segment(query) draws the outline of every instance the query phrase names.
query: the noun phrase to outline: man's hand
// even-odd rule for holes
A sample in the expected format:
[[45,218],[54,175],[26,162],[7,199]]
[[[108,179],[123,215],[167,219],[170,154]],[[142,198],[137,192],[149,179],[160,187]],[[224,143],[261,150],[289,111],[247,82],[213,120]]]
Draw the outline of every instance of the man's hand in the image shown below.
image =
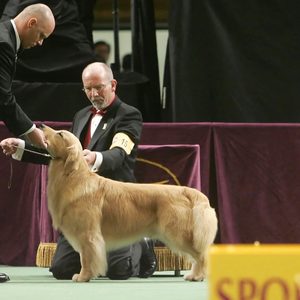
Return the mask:
[[96,153],[87,149],[84,149],[83,152],[84,157],[87,162],[89,166],[93,166],[95,162],[96,158]]
[[1,145],[4,154],[6,155],[10,155],[14,154],[17,150],[18,145],[19,147],[19,142],[20,140],[16,138],[8,138],[6,139],[5,139],[0,142],[0,147]]
[[26,135],[29,139],[31,143],[32,143],[36,146],[37,146],[41,148],[46,148],[47,146],[46,142],[45,144],[45,139],[44,134],[42,130],[38,128],[35,128],[34,130]]

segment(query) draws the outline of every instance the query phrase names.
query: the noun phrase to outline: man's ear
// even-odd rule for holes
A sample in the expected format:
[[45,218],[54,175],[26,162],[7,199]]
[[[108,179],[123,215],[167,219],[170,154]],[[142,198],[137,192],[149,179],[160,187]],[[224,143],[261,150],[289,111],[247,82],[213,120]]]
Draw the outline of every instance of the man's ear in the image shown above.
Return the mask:
[[80,153],[79,149],[74,145],[67,148],[68,153],[67,156],[65,163],[64,168],[66,175],[68,175],[74,171],[76,171],[79,169],[80,161],[80,156],[79,158]]
[[37,19],[34,17],[33,17],[29,19],[27,23],[29,28],[30,28],[36,25],[37,23]]

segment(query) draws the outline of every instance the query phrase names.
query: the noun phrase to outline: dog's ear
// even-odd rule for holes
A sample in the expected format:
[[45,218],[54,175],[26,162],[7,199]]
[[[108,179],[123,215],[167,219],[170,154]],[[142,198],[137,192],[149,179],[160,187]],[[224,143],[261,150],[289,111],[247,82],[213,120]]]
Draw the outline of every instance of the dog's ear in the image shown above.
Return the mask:
[[74,145],[67,147],[67,159],[66,157],[64,168],[66,175],[68,175],[74,171],[78,170],[80,164],[80,160],[79,156],[80,154],[80,150]]

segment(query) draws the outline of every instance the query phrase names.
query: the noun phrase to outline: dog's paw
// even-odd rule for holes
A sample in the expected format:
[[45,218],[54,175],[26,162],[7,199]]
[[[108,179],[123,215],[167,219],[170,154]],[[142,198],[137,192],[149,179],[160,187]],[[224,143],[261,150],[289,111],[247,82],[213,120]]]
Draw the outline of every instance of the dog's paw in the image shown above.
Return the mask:
[[189,281],[203,281],[205,279],[205,275],[201,274],[200,275],[196,275],[192,273],[190,273],[185,275],[184,276],[184,280]]
[[72,278],[72,281],[77,282],[87,282],[91,279],[87,278],[81,278],[83,277],[79,275],[81,274],[74,274]]
[[72,278],[72,281],[77,282],[78,280],[79,274],[74,274]]

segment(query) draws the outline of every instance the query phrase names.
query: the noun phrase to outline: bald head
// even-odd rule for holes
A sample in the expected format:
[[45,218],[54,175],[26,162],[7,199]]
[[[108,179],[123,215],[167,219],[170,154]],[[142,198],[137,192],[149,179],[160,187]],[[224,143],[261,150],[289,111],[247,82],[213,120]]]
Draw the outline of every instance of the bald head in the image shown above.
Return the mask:
[[87,97],[91,102],[94,107],[99,110],[104,109],[110,105],[116,96],[115,94],[117,85],[117,81],[113,78],[113,74],[111,68],[104,63],[96,62],[88,65],[83,71],[82,76],[83,88],[85,92]]
[[28,6],[15,17],[14,20],[21,42],[22,48],[29,48],[33,47],[37,45],[42,45],[44,39],[48,38],[50,34],[54,31],[55,25],[55,20],[52,12],[50,8],[44,4],[39,3]]
[[109,81],[113,80],[113,74],[111,68],[107,65],[104,63],[96,62],[88,65],[83,71],[82,75],[82,79],[84,82],[84,78],[90,77],[91,76],[95,76],[100,77],[102,81]]

